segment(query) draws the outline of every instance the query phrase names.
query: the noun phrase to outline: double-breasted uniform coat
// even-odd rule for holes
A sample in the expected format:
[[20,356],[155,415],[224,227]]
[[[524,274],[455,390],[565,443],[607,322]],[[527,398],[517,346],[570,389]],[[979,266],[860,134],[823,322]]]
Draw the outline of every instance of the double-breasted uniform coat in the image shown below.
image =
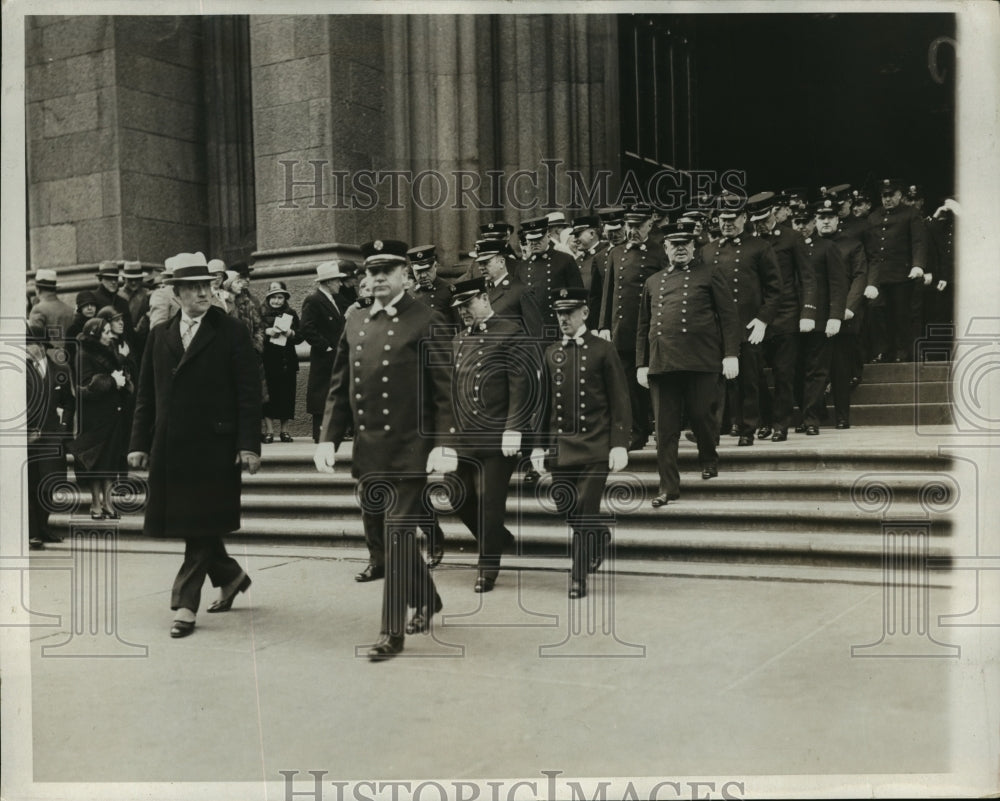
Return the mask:
[[615,347],[626,373],[631,404],[632,424],[631,447],[637,448],[645,445],[650,433],[650,416],[649,393],[636,382],[636,335],[640,300],[643,286],[648,279],[666,266],[667,262],[662,246],[657,247],[647,240],[643,243],[622,243],[608,250],[608,264],[603,285],[603,294],[597,329],[610,331],[611,341]]
[[503,431],[519,431],[526,440],[536,428],[540,410],[538,385],[539,355],[534,349],[536,344],[524,336],[517,322],[494,314],[487,320],[458,332],[453,341],[454,372],[451,386],[455,426],[454,444],[460,460],[456,474],[462,488],[462,501],[456,509],[457,514],[479,543],[479,575],[494,579],[498,574],[502,553],[514,547],[514,537],[504,524],[509,482],[518,457],[505,457],[500,450]]
[[741,337],[736,309],[726,277],[719,269],[695,259],[685,267],[667,267],[645,281],[640,302],[637,330],[636,357],[638,367],[649,367],[649,380],[656,416],[657,454],[661,493],[673,498],[679,497],[677,454],[682,415],[686,412],[698,444],[699,460],[703,467],[716,465],[717,406],[722,402],[719,385],[723,357],[737,357]]
[[537,341],[542,339],[543,318],[539,304],[534,295],[524,283],[515,275],[508,273],[497,281],[487,280],[487,291],[493,311],[497,316],[518,321],[524,334]]
[[516,263],[513,271],[533,295],[541,311],[544,328],[548,339],[554,338],[558,332],[558,324],[555,316],[548,304],[549,298],[553,292],[563,288],[583,287],[583,281],[576,260],[567,252],[557,249],[550,243],[548,249],[540,253],[530,255]]

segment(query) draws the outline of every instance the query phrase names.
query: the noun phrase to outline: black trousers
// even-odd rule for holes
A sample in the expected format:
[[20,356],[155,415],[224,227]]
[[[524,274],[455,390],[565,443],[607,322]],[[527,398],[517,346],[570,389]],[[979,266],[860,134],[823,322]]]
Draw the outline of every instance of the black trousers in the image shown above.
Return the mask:
[[840,333],[831,339],[830,376],[831,392],[834,404],[835,420],[850,423],[850,404],[851,380],[856,375],[857,363],[857,355],[860,348],[858,335],[851,321],[846,321],[843,326]]
[[609,471],[607,461],[584,465],[552,469],[552,495],[559,513],[564,515],[571,530],[571,577],[573,581],[586,581],[588,561],[603,553],[610,543],[611,533],[606,521],[600,518],[600,504]]
[[459,481],[462,495],[456,508],[456,513],[478,542],[479,548],[478,566],[480,575],[494,579],[498,576],[502,553],[511,549],[515,538],[504,524],[510,479],[518,457],[504,457],[500,452],[484,455],[460,455],[456,477]]
[[[760,403],[760,424],[770,426],[779,431],[787,431],[795,404],[794,391],[796,364],[798,353],[798,333],[775,334],[762,342],[762,357],[758,388]],[[771,366],[774,385],[773,395],[768,387],[763,374],[765,363]]]
[[184,608],[197,613],[200,603],[201,591],[207,574],[213,587],[220,587],[231,583],[243,573],[243,569],[237,561],[228,555],[222,536],[207,536],[185,539],[185,554],[183,563],[174,581],[171,597],[171,610]]
[[802,424],[807,426],[820,424],[825,410],[824,393],[829,379],[832,348],[832,341],[823,331],[815,330],[801,335],[803,374]]
[[405,636],[406,607],[417,608],[430,605],[437,597],[437,592],[417,540],[417,529],[428,525],[434,516],[426,501],[426,477],[418,475],[401,477],[393,475],[368,475],[361,478],[360,487],[366,538],[371,552],[373,542],[382,542],[382,551],[376,563],[385,565],[386,575],[383,590],[381,631],[382,635]]
[[660,493],[679,494],[678,445],[682,417],[685,411],[698,445],[699,460],[702,465],[716,465],[718,461],[716,445],[717,421],[722,398],[719,389],[719,374],[688,371],[676,371],[649,375],[650,385],[656,419],[656,443]]
[[885,313],[887,348],[886,357],[900,357],[911,360],[913,353],[913,343],[919,329],[919,322],[915,317],[913,308],[915,283],[912,279],[902,282],[884,285],[880,289],[885,301]]
[[760,411],[759,388],[762,372],[762,355],[761,346],[743,342],[740,347],[739,356],[739,374],[737,378],[726,382],[730,410],[741,436],[754,436],[760,420]]
[[619,351],[618,355],[625,371],[629,393],[632,417],[632,427],[630,443],[640,448],[646,444],[651,432],[650,423],[651,411],[649,390],[638,384],[636,375],[637,371],[636,366],[635,351]]

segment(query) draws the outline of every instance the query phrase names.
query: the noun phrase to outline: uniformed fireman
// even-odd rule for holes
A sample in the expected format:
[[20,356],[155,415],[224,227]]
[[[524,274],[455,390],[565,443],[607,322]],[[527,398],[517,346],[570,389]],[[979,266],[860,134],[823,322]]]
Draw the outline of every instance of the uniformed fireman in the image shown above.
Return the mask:
[[736,379],[739,371],[740,326],[729,283],[722,271],[695,258],[694,236],[688,226],[676,223],[662,226],[668,266],[646,280],[640,300],[636,358],[638,383],[651,389],[656,425],[656,442],[659,479],[658,493],[651,502],[656,508],[681,497],[677,457],[682,418],[687,416],[697,442],[702,479],[710,479],[718,475],[717,432],[717,407],[721,402],[720,373],[727,379]]
[[414,296],[432,308],[450,319],[450,307],[452,294],[450,285],[437,275],[438,266],[435,245],[424,245],[407,250],[407,255],[414,278],[414,286],[411,291]]
[[549,225],[547,216],[528,220],[523,223],[521,229],[525,237],[528,255],[517,262],[513,271],[534,295],[543,315],[543,336],[552,340],[559,332],[554,313],[547,307],[547,298],[551,292],[565,287],[584,286],[576,260],[569,253],[556,249],[547,234]]

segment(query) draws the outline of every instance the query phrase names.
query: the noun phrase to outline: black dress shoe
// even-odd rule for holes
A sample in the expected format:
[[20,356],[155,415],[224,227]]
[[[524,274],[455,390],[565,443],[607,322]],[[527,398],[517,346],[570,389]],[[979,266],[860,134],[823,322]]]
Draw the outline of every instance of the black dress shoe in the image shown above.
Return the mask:
[[702,479],[710,479],[718,476],[718,469],[716,465],[703,465],[701,475]]
[[687,431],[684,435],[686,440],[693,443],[697,443],[697,439],[693,432]]
[[814,436],[820,433],[818,426],[814,425],[809,425],[805,427],[805,434]]
[[252,582],[249,576],[244,574],[243,578],[237,586],[228,594],[211,604],[206,611],[212,613],[224,612],[230,609],[235,598],[239,593],[244,592],[248,589]]
[[190,621],[174,620],[170,632],[170,636],[173,638],[182,638],[191,634],[195,627],[195,621]]
[[757,438],[763,440],[769,439],[772,436],[773,430],[771,426],[765,426],[767,425],[759,427],[757,434]]
[[848,421],[844,420],[838,420],[835,426],[835,428],[840,430],[849,429],[850,425]]
[[667,505],[671,497],[666,493],[661,493],[653,498],[651,502],[652,508],[658,508],[662,506]]
[[376,565],[370,562],[363,571],[355,576],[355,581],[363,583],[384,578],[385,574],[385,570],[384,566]]
[[806,426],[803,424],[799,424],[794,429],[795,433],[797,433],[801,434],[806,432]]
[[738,426],[734,425],[729,429],[729,435],[735,437],[740,436],[740,430]]
[[44,550],[45,548],[44,542],[38,538],[30,538],[29,541],[29,550]]
[[752,446],[754,443],[754,437],[751,435],[740,435],[738,442],[738,446]]
[[648,435],[644,436],[636,436],[630,441],[627,447],[628,451],[640,450],[644,448],[649,439]]
[[523,483],[528,484],[534,484],[538,482],[540,475],[533,467],[529,467],[525,472],[523,478]]
[[368,652],[368,657],[370,661],[383,661],[389,659],[402,652],[404,645],[405,638],[401,636],[382,635],[379,641],[372,646]]
[[568,595],[572,599],[582,598],[587,595],[586,582],[574,580],[571,584]]
[[415,611],[411,619],[407,624],[405,629],[407,634],[426,633],[430,627],[430,621],[433,615],[440,612],[443,608],[443,604],[439,595],[436,599],[433,607],[423,607]]
[[479,576],[476,581],[474,588],[475,593],[483,593],[492,591],[495,585],[495,578],[484,576]]
[[771,437],[771,442],[776,442],[787,441],[788,436],[787,434],[787,430],[779,429],[774,432]]
[[39,538],[41,542],[46,543],[60,543],[64,541],[64,539],[57,535],[49,533],[43,533]]

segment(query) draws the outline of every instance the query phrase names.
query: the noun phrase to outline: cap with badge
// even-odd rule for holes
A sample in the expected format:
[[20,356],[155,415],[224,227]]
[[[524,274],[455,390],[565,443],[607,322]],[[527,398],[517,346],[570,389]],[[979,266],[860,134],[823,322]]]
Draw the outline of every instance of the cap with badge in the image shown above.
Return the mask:
[[541,238],[546,235],[549,224],[548,217],[531,218],[525,221],[521,225],[521,231],[528,240],[536,240]]
[[629,224],[641,224],[652,218],[653,214],[653,209],[650,205],[643,203],[637,203],[632,205],[624,212],[624,221]]
[[565,287],[550,293],[549,299],[551,307],[555,311],[569,311],[587,305],[589,292],[586,288],[580,287]]
[[906,192],[906,196],[909,201],[913,201],[923,199],[923,192],[921,186],[913,184],[909,186]]
[[840,203],[835,197],[828,196],[813,204],[810,208],[813,214],[817,216],[834,216],[838,215]]
[[716,197],[716,204],[719,219],[733,219],[745,213],[745,198],[742,196],[728,190],[725,190]]
[[754,222],[762,220],[768,217],[772,210],[775,202],[775,193],[770,191],[765,191],[756,194],[747,199],[746,208],[750,221]]
[[901,191],[904,189],[905,185],[901,178],[884,178],[879,183],[879,190],[881,195],[892,195],[897,191]]
[[453,293],[451,306],[455,307],[463,305],[479,295],[486,292],[486,279],[481,277],[458,282],[453,285]]
[[424,245],[415,247],[409,249],[406,254],[410,260],[412,269],[418,270],[429,269],[436,261],[436,249],[434,245]]
[[783,201],[782,205],[786,205],[793,208],[805,209],[808,201],[808,190],[803,187],[794,187],[784,189],[780,192]]
[[601,223],[599,216],[592,215],[591,215],[574,218],[572,225],[573,233],[578,234],[590,228],[599,228]]
[[851,191],[851,185],[845,183],[827,187],[827,186],[820,187],[820,198],[830,197],[841,203],[852,200]]
[[659,230],[663,235],[664,241],[679,244],[691,242],[695,237],[694,226],[697,224],[692,220],[682,218],[673,223],[665,222],[659,225]]
[[371,271],[388,271],[406,262],[408,246],[404,241],[386,239],[385,240],[378,239],[362,244],[360,248],[361,253],[365,260],[365,269]]
[[474,253],[472,254],[474,259],[479,262],[486,261],[505,251],[506,243],[500,240],[485,239],[477,241]]
[[597,215],[606,230],[619,230],[624,225],[624,219],[625,209],[621,207],[606,207],[598,210]]
[[479,226],[480,236],[481,239],[493,239],[497,238],[504,239],[508,238],[514,231],[514,226],[503,221],[485,223]]

